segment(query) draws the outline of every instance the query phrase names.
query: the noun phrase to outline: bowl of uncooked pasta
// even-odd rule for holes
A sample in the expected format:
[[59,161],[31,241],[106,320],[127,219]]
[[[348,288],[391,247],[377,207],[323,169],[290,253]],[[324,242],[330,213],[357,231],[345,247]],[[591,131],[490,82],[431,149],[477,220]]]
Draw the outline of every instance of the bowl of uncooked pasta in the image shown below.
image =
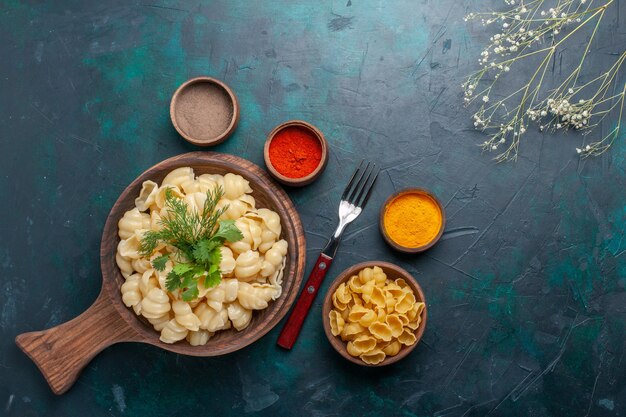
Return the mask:
[[294,300],[302,280],[306,253],[303,229],[295,208],[286,194],[261,168],[239,157],[211,152],[193,152],[168,159],[145,171],[123,191],[109,214],[104,228],[101,247],[102,290],[97,300],[85,313],[69,322],[48,330],[19,335],[16,342],[37,364],[56,394],[66,391],[90,359],[107,346],[114,343],[130,341],[148,343],[173,352],[196,356],[217,356],[238,350],[254,342],[271,330],[287,312]]
[[325,333],[333,348],[344,358],[355,364],[371,367],[390,365],[406,357],[419,343],[426,327],[427,313],[425,296],[420,286],[407,270],[391,263],[380,261],[368,261],[354,265],[341,273],[331,285],[323,302],[322,319]]

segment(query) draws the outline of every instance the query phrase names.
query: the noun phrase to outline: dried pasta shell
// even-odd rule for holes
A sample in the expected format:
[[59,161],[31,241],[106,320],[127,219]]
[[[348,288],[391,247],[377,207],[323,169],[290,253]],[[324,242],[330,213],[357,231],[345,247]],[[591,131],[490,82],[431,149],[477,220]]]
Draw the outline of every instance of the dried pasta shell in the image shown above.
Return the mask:
[[367,328],[373,336],[378,339],[387,342],[391,341],[392,337],[392,331],[389,325],[385,323],[378,322],[374,322]]
[[359,281],[363,284],[365,284],[371,281],[373,281],[373,269],[368,267],[363,269],[358,273]]
[[386,286],[386,290],[391,296],[395,298],[399,298],[404,292],[402,288],[394,282],[393,282]]
[[413,292],[405,292],[398,300],[394,308],[398,313],[402,314],[406,313],[414,307],[416,301]]
[[364,362],[371,365],[375,365],[380,363],[383,362],[386,356],[384,352],[380,349],[374,349],[370,351],[360,355],[360,359]]
[[409,320],[414,321],[416,318],[421,316],[421,314],[425,307],[425,304],[422,302],[418,302],[413,306],[411,310],[407,312],[407,316]]
[[353,293],[361,293],[361,288],[363,284],[360,282],[359,277],[358,275],[353,275],[348,281],[348,285],[350,289]]
[[370,309],[366,310],[368,311],[357,321],[364,327],[368,327],[369,326],[376,321],[377,317],[377,316],[376,312]]
[[416,341],[416,337],[414,333],[409,329],[404,329],[404,330],[401,335],[397,338],[398,341],[404,345],[409,346],[413,345]]
[[362,299],[366,302],[370,302],[371,297],[373,291],[375,287],[374,285],[374,281],[369,281],[361,287]]
[[385,291],[385,307],[388,313],[394,312],[395,308],[396,300],[395,298],[389,291]]
[[380,307],[375,307],[374,309],[375,313],[376,311],[377,317],[376,321],[380,322],[384,322],[386,317],[387,313],[385,309]]
[[396,340],[394,340],[382,348],[383,352],[388,356],[394,356],[398,354],[401,349],[402,346],[400,342]]
[[387,277],[383,270],[378,266],[376,266],[372,268],[372,278],[375,282],[375,286],[380,288],[385,286],[386,280],[387,282]]
[[361,305],[355,304],[350,310],[349,317],[348,315],[348,320],[351,322],[358,322],[369,310]]
[[378,287],[374,287],[368,301],[375,305],[379,307],[385,307],[386,305],[385,296],[382,290]]
[[342,340],[346,341],[355,339],[357,336],[365,331],[365,328],[358,323],[346,323],[341,334]]
[[359,354],[365,353],[370,351],[376,347],[376,340],[374,337],[367,335],[361,335],[350,342],[354,349],[358,350]]
[[396,314],[396,315],[399,319],[402,322],[403,326],[407,326],[410,321],[408,317],[404,314]]
[[331,310],[329,314],[329,320],[331,331],[334,336],[338,336],[343,330],[345,322],[342,316],[335,310]]
[[391,330],[392,336],[392,337],[396,338],[400,336],[401,333],[402,335],[404,325],[402,321],[398,315],[394,314],[390,314],[386,316],[385,321]]
[[344,304],[348,304],[351,300],[351,294],[348,287],[344,284],[346,283],[341,283],[335,292],[337,295],[337,300],[342,303]]
[[333,305],[337,310],[342,311],[346,309],[347,305],[347,304],[342,303],[338,298],[338,296],[337,292],[334,292],[332,296],[332,299]]
[[416,330],[419,326],[421,322],[421,318],[419,315],[415,321],[408,322],[410,323],[407,326],[409,329]]
[[401,288],[405,288],[409,287],[405,280],[402,278],[398,278],[393,282]]

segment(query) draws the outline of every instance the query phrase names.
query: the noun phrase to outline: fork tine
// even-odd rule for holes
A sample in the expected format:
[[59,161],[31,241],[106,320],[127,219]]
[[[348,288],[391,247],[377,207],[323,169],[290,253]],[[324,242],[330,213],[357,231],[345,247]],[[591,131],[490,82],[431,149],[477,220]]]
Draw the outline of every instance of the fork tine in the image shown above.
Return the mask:
[[[367,187],[368,187],[367,191],[365,193],[364,197],[357,202],[356,206],[363,208],[364,208],[369,198],[374,187],[374,185],[380,172],[380,168],[377,168],[375,173],[371,181]],[[371,171],[374,172],[374,169]]]
[[348,202],[352,204],[356,201],[356,198],[359,192],[361,191],[364,184],[363,180],[369,169],[371,164],[372,163],[368,161],[364,168],[358,177],[358,178],[354,186],[347,199]]
[[369,183],[370,178],[376,167],[376,164],[372,164],[371,168],[368,173],[367,171],[365,172],[368,176],[364,176],[364,180],[362,184],[360,184],[360,187],[358,191],[350,202],[356,206],[358,206],[358,203],[362,198],[367,191],[368,181]]
[[357,174],[363,165],[365,161],[364,158],[354,172],[347,185],[341,197],[341,200],[346,200],[349,194],[350,190],[354,184],[354,180],[357,175]]

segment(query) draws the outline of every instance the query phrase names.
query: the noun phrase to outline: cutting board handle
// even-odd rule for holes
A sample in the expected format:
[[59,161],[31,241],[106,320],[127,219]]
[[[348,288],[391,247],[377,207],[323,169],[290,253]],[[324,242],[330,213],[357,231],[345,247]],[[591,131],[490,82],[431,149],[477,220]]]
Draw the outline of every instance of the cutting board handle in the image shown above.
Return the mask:
[[82,370],[94,356],[107,347],[118,342],[134,340],[137,334],[120,316],[104,291],[102,291],[92,306],[79,316],[70,321],[46,330],[20,334],[15,338],[16,343],[37,365],[55,394],[63,394],[73,385]]

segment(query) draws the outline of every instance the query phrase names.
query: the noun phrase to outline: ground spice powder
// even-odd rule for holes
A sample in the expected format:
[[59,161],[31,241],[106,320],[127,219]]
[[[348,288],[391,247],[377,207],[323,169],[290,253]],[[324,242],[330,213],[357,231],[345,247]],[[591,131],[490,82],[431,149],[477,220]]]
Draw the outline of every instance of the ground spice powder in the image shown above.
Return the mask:
[[388,235],[393,241],[404,247],[415,248],[426,245],[432,241],[437,235],[442,226],[442,214],[438,205],[432,198],[427,195],[418,193],[407,193],[399,196],[390,202],[386,208],[383,219],[385,228]]
[[318,138],[312,133],[302,127],[294,126],[290,126],[281,130],[275,135],[270,143],[269,150],[269,158],[274,168],[281,174],[290,178],[302,178],[312,173],[320,164],[322,157],[322,147]]

